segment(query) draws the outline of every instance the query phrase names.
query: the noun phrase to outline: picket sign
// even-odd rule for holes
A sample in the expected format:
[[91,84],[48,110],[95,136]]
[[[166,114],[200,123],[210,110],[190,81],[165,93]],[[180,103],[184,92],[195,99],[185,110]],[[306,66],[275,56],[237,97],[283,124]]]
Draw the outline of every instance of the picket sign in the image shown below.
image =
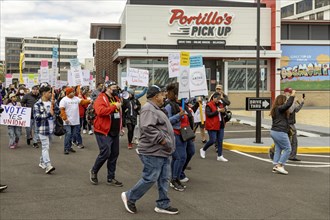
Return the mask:
[[31,108],[18,106],[6,105],[1,105],[1,107],[5,110],[1,113],[0,118],[0,124],[5,125],[24,127],[30,127],[31,112]]

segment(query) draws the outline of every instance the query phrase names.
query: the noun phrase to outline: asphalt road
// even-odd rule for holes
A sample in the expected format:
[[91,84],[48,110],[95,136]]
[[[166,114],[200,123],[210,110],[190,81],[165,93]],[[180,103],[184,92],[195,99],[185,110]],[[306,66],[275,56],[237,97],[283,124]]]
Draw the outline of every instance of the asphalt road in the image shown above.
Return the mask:
[[[133,186],[141,175],[142,165],[134,150],[127,150],[127,137],[121,137],[121,149],[117,167],[116,178],[124,183],[124,187],[120,188],[106,185],[106,166],[99,171],[99,186],[92,185],[89,181],[89,171],[98,153],[98,149],[94,136],[83,135],[85,149],[77,149],[76,153],[68,155],[63,155],[63,139],[55,138],[50,153],[52,163],[56,168],[53,174],[47,175],[38,166],[41,148],[35,149],[25,144],[25,137],[22,138],[19,148],[13,150],[8,148],[8,137],[6,127],[0,126],[0,141],[1,184],[8,184],[8,189],[0,194],[0,220],[15,219],[159,219],[309,219],[329,219],[330,211],[330,174],[329,167],[320,167],[302,166],[286,166],[289,172],[287,176],[271,173],[272,164],[267,161],[267,155],[251,155],[265,159],[265,161],[235,152],[224,150],[224,156],[230,161],[226,163],[216,161],[216,154],[213,148],[208,149],[206,159],[199,158],[198,150],[202,146],[199,135],[196,141],[196,154],[191,163],[192,170],[185,172],[190,179],[185,192],[179,192],[169,189],[169,196],[172,201],[171,205],[179,209],[179,215],[173,216],[155,213],[153,209],[158,196],[155,185],[137,204],[138,214],[127,214],[119,195]],[[236,124],[228,124],[224,138],[255,137],[254,127]],[[304,160],[324,164],[330,163],[329,155],[305,157]],[[262,135],[267,138],[270,132],[264,131]]]

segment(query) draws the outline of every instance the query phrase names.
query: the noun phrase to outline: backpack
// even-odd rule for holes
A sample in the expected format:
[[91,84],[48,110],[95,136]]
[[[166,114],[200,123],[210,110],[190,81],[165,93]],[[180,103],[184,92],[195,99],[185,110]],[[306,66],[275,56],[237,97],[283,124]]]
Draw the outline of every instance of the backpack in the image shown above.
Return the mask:
[[64,127],[62,118],[57,114],[55,115],[54,126],[55,124],[54,129],[54,135],[57,136],[61,136],[65,134],[66,132],[65,128]]
[[94,102],[91,102],[88,106],[86,110],[86,120],[89,125],[93,125],[94,120],[96,117],[94,106]]

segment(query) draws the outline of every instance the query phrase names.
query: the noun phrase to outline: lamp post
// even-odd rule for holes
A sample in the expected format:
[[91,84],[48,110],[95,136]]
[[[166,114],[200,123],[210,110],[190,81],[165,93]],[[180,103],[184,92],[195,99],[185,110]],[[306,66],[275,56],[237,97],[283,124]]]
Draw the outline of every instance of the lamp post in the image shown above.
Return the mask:
[[[260,93],[259,89],[260,85],[260,0],[257,0],[257,37],[256,59],[256,97],[259,98]],[[261,140],[261,112],[260,110],[258,111],[257,109],[256,114],[256,139],[255,143],[262,143]]]
[[59,77],[58,77],[60,81],[61,74],[60,69],[61,68],[60,65],[60,39],[61,35],[60,34],[57,36],[58,44],[58,71]]

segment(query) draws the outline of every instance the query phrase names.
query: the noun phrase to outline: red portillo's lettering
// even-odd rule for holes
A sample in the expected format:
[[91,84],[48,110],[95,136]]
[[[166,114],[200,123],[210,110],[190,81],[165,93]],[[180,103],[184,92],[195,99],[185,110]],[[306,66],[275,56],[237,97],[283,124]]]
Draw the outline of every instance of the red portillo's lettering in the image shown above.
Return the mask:
[[199,13],[196,15],[191,15],[193,16],[187,15],[185,14],[184,10],[180,9],[172,9],[171,12],[171,16],[169,22],[170,26],[176,22],[180,25],[182,26],[194,24],[199,25],[229,25],[232,23],[233,15],[229,15],[228,13],[224,13],[222,16],[218,11],[214,11],[203,13]]

